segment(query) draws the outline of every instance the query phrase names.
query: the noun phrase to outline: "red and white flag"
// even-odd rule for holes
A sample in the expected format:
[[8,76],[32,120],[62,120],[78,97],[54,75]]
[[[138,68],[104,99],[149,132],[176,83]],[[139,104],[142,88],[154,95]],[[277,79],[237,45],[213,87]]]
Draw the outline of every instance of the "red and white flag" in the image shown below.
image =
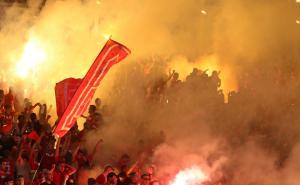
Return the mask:
[[109,39],[99,54],[81,82],[75,93],[69,102],[69,103],[64,112],[60,118],[57,126],[54,131],[54,135],[59,137],[63,137],[70,129],[75,123],[77,118],[81,116],[87,109],[90,103],[95,92],[101,81],[108,71],[112,65],[117,63],[124,59],[130,52],[130,50],[121,44],[113,40]]

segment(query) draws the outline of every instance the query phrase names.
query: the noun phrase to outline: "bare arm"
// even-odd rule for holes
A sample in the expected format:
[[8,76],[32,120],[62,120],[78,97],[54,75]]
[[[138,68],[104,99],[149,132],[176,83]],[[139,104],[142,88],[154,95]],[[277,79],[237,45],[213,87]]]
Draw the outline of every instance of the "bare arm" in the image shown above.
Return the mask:
[[33,110],[35,107],[40,106],[42,105],[40,103],[36,103],[36,104],[30,107],[30,110]]
[[89,159],[92,163],[95,154],[96,154],[98,147],[100,144],[101,143],[103,143],[103,141],[101,138],[96,144],[90,156],[90,159]]
[[66,175],[70,176],[76,172],[77,170],[77,169],[70,165],[63,163],[65,164],[61,164],[63,165],[65,169]]

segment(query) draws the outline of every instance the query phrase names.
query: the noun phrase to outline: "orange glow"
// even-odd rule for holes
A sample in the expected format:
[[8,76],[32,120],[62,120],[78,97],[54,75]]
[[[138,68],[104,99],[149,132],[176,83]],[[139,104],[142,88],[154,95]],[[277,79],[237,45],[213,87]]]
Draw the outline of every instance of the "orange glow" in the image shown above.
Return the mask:
[[24,47],[23,52],[20,59],[19,60],[16,64],[16,74],[18,77],[25,78],[31,73],[35,73],[38,67],[38,66],[46,60],[47,56],[41,44],[37,39],[33,38],[26,43]]
[[207,15],[207,12],[205,10],[201,10],[201,12],[203,15]]
[[209,180],[208,179],[208,176],[204,173],[202,169],[197,166],[193,166],[193,167],[185,169],[181,171],[179,171],[175,177],[175,179],[169,184],[172,185],[199,185],[205,181]]

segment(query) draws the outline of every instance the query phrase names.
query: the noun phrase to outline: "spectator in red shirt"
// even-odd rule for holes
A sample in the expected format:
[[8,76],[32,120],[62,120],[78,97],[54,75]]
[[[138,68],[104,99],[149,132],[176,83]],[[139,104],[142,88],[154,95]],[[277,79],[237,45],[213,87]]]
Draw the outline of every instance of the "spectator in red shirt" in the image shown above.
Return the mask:
[[96,144],[91,154],[88,154],[87,150],[85,149],[80,149],[80,144],[78,145],[73,154],[73,159],[77,161],[78,169],[82,168],[83,167],[90,167],[92,165],[94,156],[96,153],[99,146],[103,141],[101,138]]
[[106,185],[117,185],[117,179],[118,179],[116,174],[113,172],[109,173],[107,176],[107,180]]
[[4,111],[0,116],[0,132],[4,133],[5,134],[9,133],[12,129],[13,123],[14,111],[12,110],[12,106],[8,104],[7,103],[4,107]]
[[101,185],[106,185],[107,179],[107,175],[112,172],[114,172],[114,168],[111,166],[109,165],[105,167],[103,173],[102,173],[96,178],[96,182]]
[[9,88],[9,90],[8,94],[5,95],[4,100],[4,105],[10,105],[14,111],[14,97],[12,88]]
[[14,172],[13,169],[13,162],[8,159],[4,159],[1,164],[0,175],[0,181],[1,183],[5,182],[5,179],[9,178],[13,179]]
[[57,163],[53,172],[53,180],[55,184],[56,185],[64,185],[68,179],[69,177],[70,176],[76,172],[76,169],[69,165],[62,163]]
[[40,177],[35,180],[33,184],[36,185],[55,185],[52,175],[52,174],[49,170],[45,169],[43,169],[42,174],[41,172]]
[[16,172],[17,176],[22,176],[24,181],[24,183],[25,185],[29,185],[31,181],[30,180],[30,172],[31,170],[28,158],[27,153],[24,152],[26,151],[21,151],[19,156],[16,162]]

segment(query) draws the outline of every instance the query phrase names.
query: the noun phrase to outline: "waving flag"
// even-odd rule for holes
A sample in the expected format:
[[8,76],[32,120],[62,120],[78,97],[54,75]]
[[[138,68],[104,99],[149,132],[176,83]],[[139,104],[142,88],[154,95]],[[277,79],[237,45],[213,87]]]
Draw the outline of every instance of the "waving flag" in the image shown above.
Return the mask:
[[57,114],[58,118],[61,118],[63,114],[71,100],[82,81],[82,79],[67,78],[62,81],[57,83],[55,87],[56,104]]
[[[57,126],[54,131],[54,135],[59,137],[63,137],[70,129],[75,123],[77,118],[81,116],[87,109],[90,103],[95,92],[101,81],[113,64],[115,64],[124,59],[130,52],[130,50],[121,44],[113,40],[109,39],[101,51],[88,71],[85,76],[80,82],[81,82],[76,91],[69,102],[69,103],[64,112],[60,118]],[[60,94],[58,91],[56,94]]]

